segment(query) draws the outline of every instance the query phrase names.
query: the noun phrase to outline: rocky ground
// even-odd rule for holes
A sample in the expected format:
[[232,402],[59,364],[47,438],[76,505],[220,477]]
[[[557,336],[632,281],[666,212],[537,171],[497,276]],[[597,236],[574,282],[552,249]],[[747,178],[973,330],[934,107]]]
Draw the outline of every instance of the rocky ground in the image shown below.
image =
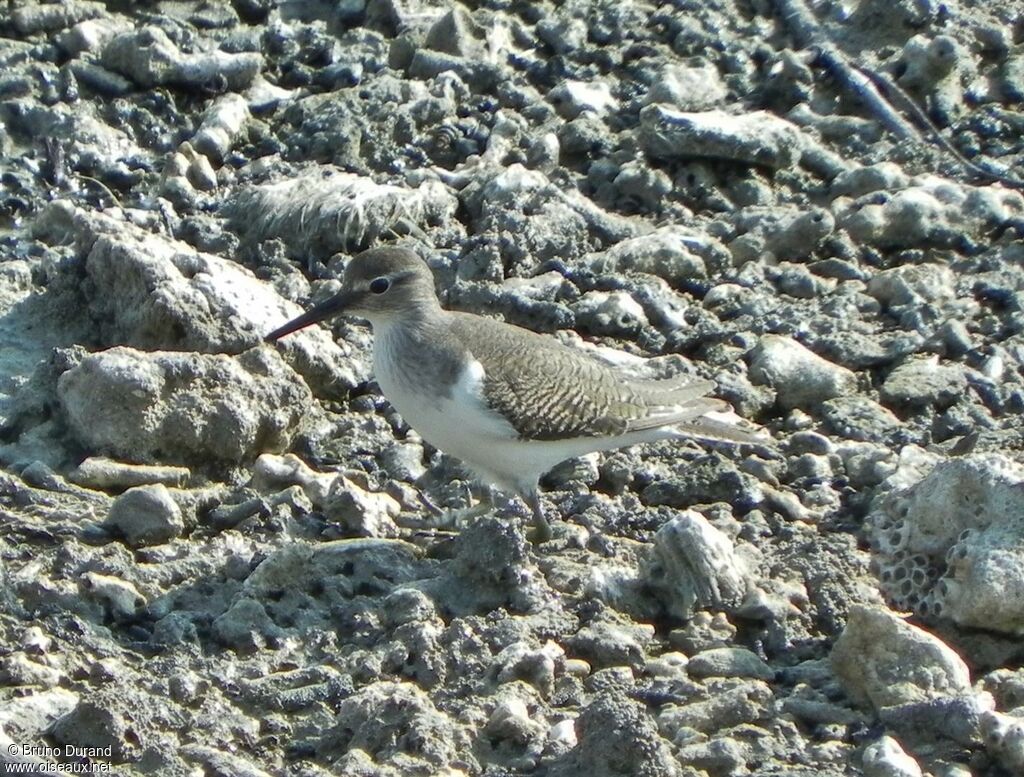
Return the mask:
[[[1024,2],[742,0],[459,4],[388,0],[186,0],[19,2],[0,10],[0,712],[4,763],[58,761],[140,775],[835,775],[993,777],[1024,772],[1024,473],[1022,464],[1024,229]],[[381,398],[368,373],[369,329],[349,320],[263,345],[262,335],[335,290],[348,255],[393,240],[428,258],[446,306],[504,317],[652,377],[686,371],[716,380],[719,395],[773,438],[770,450],[664,443],[566,462],[544,482],[556,538],[534,546],[516,513],[492,511],[455,532],[435,525],[423,497],[458,515],[480,495],[459,465],[423,443]]]

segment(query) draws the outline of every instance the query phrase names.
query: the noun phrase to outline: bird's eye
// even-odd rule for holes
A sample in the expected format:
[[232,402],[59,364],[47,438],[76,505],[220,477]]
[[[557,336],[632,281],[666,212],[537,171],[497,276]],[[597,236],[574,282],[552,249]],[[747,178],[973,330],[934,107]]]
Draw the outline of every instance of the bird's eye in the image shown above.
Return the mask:
[[385,277],[378,277],[371,282],[369,286],[370,291],[375,294],[382,294],[388,290],[391,284],[389,279]]

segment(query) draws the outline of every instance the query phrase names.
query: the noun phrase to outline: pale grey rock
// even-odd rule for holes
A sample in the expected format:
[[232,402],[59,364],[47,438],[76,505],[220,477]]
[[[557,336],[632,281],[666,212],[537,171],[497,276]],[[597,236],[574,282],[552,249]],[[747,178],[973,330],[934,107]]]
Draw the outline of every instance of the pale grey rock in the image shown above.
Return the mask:
[[584,456],[566,460],[557,465],[542,477],[542,483],[546,486],[557,488],[564,487],[570,487],[574,483],[582,483],[588,486],[596,484],[600,476],[599,464],[601,454],[593,453]]
[[251,118],[247,101],[239,94],[228,94],[218,99],[204,112],[199,128],[191,141],[192,147],[211,161],[219,165],[231,149],[246,123]]
[[[6,646],[0,724],[13,743],[59,744],[48,732],[80,699],[99,702],[80,717],[118,710],[130,749],[112,770],[151,775],[301,771],[306,776],[401,777],[408,774],[781,774],[809,777],[859,771],[865,748],[886,732],[935,777],[968,777],[950,763],[1015,775],[1021,767],[978,732],[982,707],[956,695],[854,711],[823,657],[852,607],[879,595],[867,561],[888,555],[884,595],[971,579],[965,609],[983,602],[977,571],[991,552],[989,620],[1013,625],[1016,594],[1013,533],[999,546],[992,527],[946,545],[966,557],[909,553],[891,525],[884,540],[861,517],[926,476],[941,458],[997,449],[1012,459],[1020,397],[1020,215],[1011,186],[918,180],[922,150],[884,134],[867,112],[839,113],[841,81],[820,78],[791,12],[807,5],[817,22],[866,53],[856,67],[879,68],[878,51],[934,119],[966,95],[985,115],[957,126],[954,142],[977,163],[1012,169],[1021,56],[1001,4],[897,0],[780,4],[678,3],[447,4],[382,0],[277,3],[272,0],[93,4],[97,17],[59,28],[87,4],[24,0],[0,12],[0,169],[0,459],[6,548],[0,573],[0,643]],[[370,383],[368,329],[345,320],[294,334],[274,347],[314,393],[288,447],[310,464],[276,453],[217,463],[191,450],[175,459],[192,473],[189,492],[172,492],[187,525],[178,540],[132,549],[95,530],[113,500],[61,480],[89,452],[69,432],[56,381],[91,352],[111,346],[235,356],[257,345],[266,332],[333,292],[347,258],[366,244],[398,241],[426,252],[446,306],[499,316],[544,331],[608,327],[569,308],[588,292],[627,294],[649,324],[605,329],[624,352],[675,354],[718,384],[717,394],[784,441],[773,460],[728,447],[702,457],[695,442],[667,442],[606,454],[596,484],[591,462],[571,462],[548,478],[545,505],[564,529],[546,546],[525,540],[522,517],[490,514],[457,535],[427,529],[416,481],[444,508],[467,502],[451,462],[422,452]],[[665,610],[680,603],[645,578],[657,531],[677,515],[675,506],[698,507],[758,575],[738,604],[708,604],[682,621]],[[217,70],[210,81],[143,88],[100,61],[114,36],[158,26],[184,56],[263,55],[270,69],[240,92]],[[725,107],[733,96],[802,125],[797,132],[736,133],[749,117],[726,116],[716,137],[741,159],[681,157],[666,134],[665,159],[652,159],[640,142],[640,109],[695,113]],[[764,333],[787,335],[858,378],[849,393],[793,409],[777,404],[772,384],[752,385],[748,354]],[[400,540],[325,541],[346,531],[324,514],[330,485],[340,472],[360,489],[398,499]],[[878,389],[903,360],[936,353],[971,381],[952,407],[880,403]],[[972,627],[917,608],[918,625],[940,624],[976,667],[1015,666],[1019,632]],[[844,225],[921,187],[939,208],[904,214],[916,234],[898,235],[891,211],[876,242],[855,240]],[[763,651],[778,681],[722,676],[717,649]],[[565,79],[607,85],[601,101],[566,99],[567,122],[541,94]],[[150,602],[144,606],[128,591],[120,607],[78,585],[88,572],[126,581]],[[961,41],[951,79],[931,72],[923,56],[944,33]],[[80,484],[118,491],[140,485],[128,459]],[[891,479],[912,455],[908,441],[932,445],[935,458],[916,475]],[[582,632],[594,666],[576,654],[571,638],[594,623],[611,623],[630,638]],[[332,723],[343,703],[383,681],[419,691],[380,689]],[[1016,720],[1021,699],[1007,682],[995,708]],[[964,524],[973,509],[943,505],[934,518]],[[13,24],[31,10],[50,19],[31,33]],[[32,622],[53,642],[47,649],[21,641]],[[998,492],[1014,480],[998,477],[975,486]],[[195,380],[196,419],[210,411]],[[286,395],[259,396],[277,412]]]
[[973,348],[973,339],[965,324],[958,320],[951,320],[944,323],[939,329],[938,333],[951,356],[961,357]]
[[[84,303],[77,299],[61,302],[75,309],[84,308],[89,326],[101,342],[123,344],[146,350],[187,350],[208,353],[237,353],[261,344],[266,333],[301,313],[301,307],[282,298],[272,287],[235,262],[203,252],[109,216],[79,209],[59,200],[47,208],[38,221],[35,229],[53,241],[70,234],[82,247],[87,278],[103,293],[92,294]],[[364,378],[364,370],[352,362],[353,351],[348,345],[336,345],[330,335],[316,326],[283,339],[277,348],[317,393],[328,397],[350,389]],[[74,289],[67,292],[78,294],[80,285],[76,279]]]
[[618,106],[617,100],[612,96],[609,85],[602,81],[584,82],[568,79],[555,87],[547,94],[547,99],[565,119],[572,120],[583,114],[601,116],[615,110]]
[[644,211],[661,212],[664,208],[665,198],[672,190],[672,180],[664,171],[653,169],[638,160],[631,160],[621,165],[611,181],[611,186],[615,193],[615,203],[628,211]]
[[690,654],[721,647],[729,647],[736,636],[736,629],[724,612],[710,612],[706,610],[699,610],[680,628],[669,631],[669,644],[678,649]]
[[687,665],[687,671],[690,676],[696,678],[721,677],[743,677],[771,682],[775,679],[775,671],[762,659],[754,653],[743,648],[713,648],[698,653],[691,657]]
[[[213,166],[207,157],[193,150],[185,176],[191,185],[197,190],[203,192],[213,192],[218,186],[218,178]],[[181,146],[191,148],[191,146],[186,142]]]
[[173,647],[191,644],[199,645],[199,637],[196,625],[186,612],[172,612],[159,619],[153,627],[151,641],[154,645],[175,648]]
[[792,695],[783,700],[781,706],[782,710],[800,720],[813,725],[829,725],[836,724],[846,726],[865,722],[865,716],[846,707],[826,701],[824,697],[816,698],[807,698],[802,695]]
[[338,524],[346,533],[362,537],[397,537],[401,533],[394,521],[400,511],[400,505],[394,498],[385,493],[373,492],[362,488],[344,476],[339,475],[334,481],[324,503],[324,512],[328,519]]
[[888,308],[929,303],[940,303],[952,300],[955,296],[955,276],[951,269],[944,265],[931,264],[903,266],[882,271],[873,275],[868,285],[868,293]]
[[656,159],[703,158],[728,160],[773,168],[790,168],[799,163],[803,149],[801,131],[796,125],[765,112],[732,115],[721,111],[693,112],[681,112],[664,105],[647,105],[640,113],[639,142],[646,153]]
[[739,557],[731,540],[701,515],[693,511],[686,511],[664,525],[655,536],[653,549],[649,559],[641,569],[641,577],[651,590],[657,592],[658,598],[665,610],[674,617],[688,619],[696,609],[706,607],[731,607],[739,604],[747,590],[749,575],[745,562]]
[[556,673],[563,669],[565,664],[565,650],[552,640],[540,646],[535,646],[521,640],[508,646],[495,656],[492,669],[499,683],[518,681],[526,682],[547,698],[554,688]]
[[643,99],[644,104],[663,103],[683,112],[705,111],[717,107],[725,102],[728,92],[717,67],[710,62],[703,61],[698,63],[677,64],[673,63],[667,64],[655,77]]
[[397,480],[409,483],[415,483],[428,471],[423,462],[425,454],[423,445],[417,442],[404,441],[395,443],[386,448],[382,455],[382,462],[389,475]]
[[842,461],[845,474],[856,489],[868,486],[876,486],[892,475],[898,464],[898,458],[891,450],[880,445],[866,442],[849,441],[838,444],[836,452]]
[[821,406],[821,413],[833,433],[852,441],[879,443],[901,428],[902,422],[892,411],[867,396],[842,396],[826,401]]
[[956,70],[956,60],[963,54],[956,40],[947,35],[941,35],[931,38],[921,35],[915,35],[907,41],[900,56],[901,74],[897,80],[899,85],[911,91],[934,90],[936,86]]
[[829,279],[820,278],[803,265],[789,262],[784,262],[779,264],[778,268],[771,272],[769,277],[781,293],[800,299],[815,299],[827,293],[835,287],[835,283]]
[[787,262],[802,261],[810,257],[833,231],[835,227],[835,220],[831,213],[821,208],[809,209],[770,207],[749,207],[727,217],[734,235],[728,242],[728,247],[736,266],[763,259],[769,254],[778,261]]
[[188,761],[201,765],[206,773],[221,774],[230,774],[234,777],[270,777],[270,773],[260,768],[248,760],[237,754],[226,752],[222,749],[193,743],[182,748],[182,754]]
[[922,176],[907,187],[880,198],[870,195],[854,201],[840,199],[832,202],[837,225],[845,230],[856,242],[891,249],[928,245],[953,246],[965,234],[973,235],[993,224],[1007,221],[1024,212],[1024,197],[1015,191],[989,186],[978,187],[958,184],[938,177]]
[[653,636],[653,629],[631,623],[604,620],[582,626],[568,641],[573,653],[586,659],[596,668],[623,667],[642,668],[647,644]]
[[448,72],[454,73],[473,91],[489,92],[495,88],[502,78],[503,72],[496,64],[480,58],[460,56],[418,47],[413,53],[407,72],[411,78],[423,81],[436,78]]
[[877,709],[949,696],[969,694],[971,687],[969,670],[960,656],[935,636],[901,619],[886,609],[858,606],[851,610],[847,624],[833,648],[831,655],[832,666],[847,693],[856,703]]
[[904,406],[917,407],[930,405],[942,407],[947,407],[957,401],[967,389],[968,381],[963,369],[960,365],[952,364],[940,365],[937,357],[909,359],[894,369],[886,378],[880,390],[880,397],[886,404],[897,407]]
[[966,92],[962,83],[965,72],[975,72],[975,66],[970,56],[956,39],[949,35],[915,35],[905,43],[897,67],[900,73],[897,83],[915,97],[924,100],[934,121],[940,126],[945,126],[964,111]]
[[981,732],[987,749],[1003,767],[1011,773],[1019,773],[1024,770],[1024,719],[1016,714],[1005,714],[992,710],[981,715]]
[[124,537],[127,544],[134,548],[165,543],[179,536],[184,528],[184,523],[181,509],[171,496],[165,485],[159,484],[131,488],[115,499],[105,520],[105,525]]
[[588,26],[585,20],[575,15],[568,15],[562,17],[543,19],[538,22],[536,28],[537,38],[550,46],[556,52],[563,55],[581,48],[587,44]]
[[200,462],[204,464],[237,463],[267,451],[285,450],[306,414],[311,411],[312,398],[306,385],[275,353],[263,348],[234,357],[170,352],[147,353],[120,347],[87,356],[80,364],[61,375],[56,389],[59,402],[74,436],[87,450],[141,463]]
[[67,475],[70,481],[87,488],[115,491],[122,491],[133,487],[159,484],[171,487],[181,487],[191,478],[191,471],[186,467],[179,467],[167,465],[144,465],[118,461],[104,457],[88,457]]
[[627,666],[610,666],[598,669],[590,674],[584,679],[583,686],[587,692],[594,695],[614,693],[619,694],[626,694],[636,683],[636,674],[632,668]]
[[635,336],[649,326],[649,322],[643,309],[629,293],[622,291],[609,292],[597,291],[589,291],[570,306],[579,326],[596,335],[603,335],[623,337]]
[[102,692],[81,698],[75,708],[54,722],[51,736],[59,745],[98,748],[110,748],[113,762],[122,762],[129,759],[138,752],[138,742],[131,730],[126,708],[126,700],[118,694],[116,688],[109,688]]
[[485,45],[483,40],[484,32],[476,23],[470,13],[464,6],[456,4],[431,25],[424,42],[427,47],[438,51],[462,57],[479,57],[484,55]]
[[719,502],[728,502],[749,507],[759,504],[766,498],[766,491],[757,480],[723,457],[713,454],[708,454],[684,465],[678,466],[672,475],[657,479],[641,492],[641,499],[648,505],[666,505],[676,508],[685,508],[700,504]]
[[597,272],[628,272],[649,273],[664,279],[675,287],[689,280],[707,277],[707,266],[703,255],[715,247],[722,255],[726,251],[718,242],[685,229],[673,225],[660,228],[651,234],[622,241],[605,251],[587,257],[588,264]]
[[[245,576],[240,595],[261,606],[270,623],[258,611],[252,616],[260,627],[267,626],[260,639],[275,638],[291,629],[301,628],[328,629],[336,618],[329,603],[351,599],[357,591],[373,591],[383,598],[393,591],[417,587],[431,595],[428,585],[439,575],[436,563],[424,558],[415,546],[400,540],[357,538],[327,542],[321,541],[313,543],[298,541],[285,544],[272,552]],[[249,630],[234,629],[232,633],[244,641]],[[443,600],[447,603],[458,589],[443,589],[449,596]]]
[[27,628],[21,638],[19,643],[22,649],[28,653],[34,655],[43,655],[49,653],[54,646],[53,640],[43,629],[38,626],[32,626]]
[[517,164],[487,170],[479,175],[462,190],[462,198],[478,231],[505,230],[519,234],[520,243],[537,260],[556,258],[564,260],[584,254],[591,247],[586,237],[593,228],[598,234],[610,233],[618,239],[634,236],[638,231],[635,224],[624,225],[586,198],[559,191],[544,174]]
[[105,43],[117,34],[131,29],[131,25],[125,20],[115,17],[100,15],[96,18],[83,20],[58,34],[55,39],[62,50],[72,57],[76,57],[84,53],[100,50]]
[[773,714],[773,694],[770,686],[763,681],[744,679],[727,680],[705,699],[682,704],[668,704],[658,712],[659,728],[671,738],[679,731],[687,729],[708,733],[764,720]]
[[785,408],[812,408],[830,399],[852,393],[856,386],[856,377],[851,371],[827,361],[793,339],[776,335],[764,335],[750,355],[750,377],[755,383],[769,385],[775,389],[778,403]]
[[576,723],[578,745],[563,762],[554,767],[553,773],[562,777],[583,774],[601,774],[613,777],[681,777],[682,772],[667,743],[659,735],[658,729],[645,708],[632,700],[612,694],[603,694],[585,707]]
[[680,763],[695,769],[699,769],[707,774],[733,774],[745,768],[746,758],[742,747],[733,737],[715,737],[708,741],[684,745],[678,749],[677,758]]
[[689,660],[685,654],[677,651],[671,651],[662,654],[656,658],[648,660],[644,669],[646,674],[658,678],[676,681],[680,680],[686,676],[686,668]]
[[93,2],[89,0],[75,0],[71,2],[50,4],[27,2],[13,8],[10,18],[15,30],[22,35],[31,35],[42,32],[52,32],[70,27],[84,20],[105,16],[107,12],[103,2]]
[[1018,103],[1024,101],[1024,56],[1018,53],[1008,57],[1003,64],[1000,84],[1002,93],[1011,101]]
[[216,50],[183,53],[163,30],[155,26],[148,26],[129,32],[119,34],[107,42],[101,55],[102,64],[145,88],[161,85],[174,85],[202,89],[222,79],[229,90],[240,90],[250,85],[263,66],[263,55],[251,52],[233,53]]
[[79,584],[87,599],[97,602],[109,617],[115,620],[125,621],[134,618],[138,610],[146,605],[146,599],[132,583],[116,576],[87,571],[82,577]]
[[326,503],[331,490],[332,485],[338,476],[336,472],[317,472],[293,454],[278,455],[267,453],[259,456],[254,463],[252,469],[251,487],[262,493],[273,492],[295,485],[300,486],[313,505],[320,508]]
[[488,754],[487,761],[503,764],[518,770],[534,769],[538,766],[545,744],[546,736],[550,727],[544,715],[540,714],[541,700],[534,689],[523,683],[514,682],[503,686],[498,690],[493,701],[493,707],[483,728],[484,740],[479,742]]
[[969,693],[957,695],[946,695],[922,701],[899,704],[879,710],[877,716],[881,723],[905,742],[916,748],[928,742],[939,742],[947,740],[968,746],[976,746],[981,739],[981,716],[993,708],[991,697],[985,693]]
[[865,747],[863,758],[863,765],[865,777],[921,777],[922,771],[918,763],[902,749],[898,741],[891,737],[885,736]]
[[837,175],[831,184],[831,192],[833,197],[846,196],[857,197],[872,192],[883,190],[897,190],[906,187],[910,180],[908,175],[896,164],[892,162],[884,162],[875,164],[857,167]]
[[[858,332],[846,330],[814,339],[814,345],[821,355],[853,370],[889,365],[921,351],[925,340],[920,333],[905,331],[884,336],[862,334]],[[858,291],[857,298],[859,302],[871,307],[873,300]]]
[[10,686],[36,686],[44,689],[53,688],[62,682],[65,678],[63,673],[55,668],[31,659],[24,653],[19,651],[8,656],[0,662],[0,682]]
[[283,636],[283,631],[272,620],[260,602],[250,598],[239,598],[229,609],[213,621],[212,628],[217,640],[226,646],[239,651],[249,651],[267,646],[268,642],[276,640]]
[[[334,725],[324,736],[330,749],[340,754],[353,749],[363,750],[382,766],[407,771],[442,772],[452,767],[456,761],[464,763],[470,751],[467,727],[438,710],[428,695],[413,683],[384,681],[372,683],[339,703]],[[387,721],[387,725],[380,725],[381,721]]]
[[929,29],[939,21],[939,7],[933,3],[914,0],[863,0],[850,16],[848,23],[856,29],[873,31],[881,40],[902,42],[907,36],[907,30]]
[[0,702],[0,724],[4,734],[12,738],[12,743],[26,743],[36,741],[50,730],[55,721],[72,711],[79,702],[79,695],[62,687],[57,687],[27,695],[14,696]]

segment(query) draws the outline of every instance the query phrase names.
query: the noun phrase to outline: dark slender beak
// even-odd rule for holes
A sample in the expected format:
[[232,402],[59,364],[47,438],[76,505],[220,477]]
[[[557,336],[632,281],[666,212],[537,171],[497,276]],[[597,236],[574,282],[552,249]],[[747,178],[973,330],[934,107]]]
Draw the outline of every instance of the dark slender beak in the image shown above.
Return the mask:
[[353,295],[347,291],[342,291],[314,307],[305,313],[293,319],[282,326],[265,335],[264,340],[268,342],[274,342],[287,335],[313,324],[335,316],[343,312],[352,300]]

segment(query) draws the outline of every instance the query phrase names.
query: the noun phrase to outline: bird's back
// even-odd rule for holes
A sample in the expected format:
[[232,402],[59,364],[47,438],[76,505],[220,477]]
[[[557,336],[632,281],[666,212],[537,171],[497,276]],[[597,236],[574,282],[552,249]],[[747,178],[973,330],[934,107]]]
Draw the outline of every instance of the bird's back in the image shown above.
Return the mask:
[[[495,320],[464,313],[449,314],[451,331],[483,368],[483,392],[488,404],[508,419],[521,438],[540,441],[619,436],[676,425],[692,425],[706,413],[728,408],[723,402],[703,396],[713,388],[712,382],[683,375],[663,380],[631,380],[620,371],[551,338]],[[721,439],[719,434],[702,435],[695,429],[691,434]]]

